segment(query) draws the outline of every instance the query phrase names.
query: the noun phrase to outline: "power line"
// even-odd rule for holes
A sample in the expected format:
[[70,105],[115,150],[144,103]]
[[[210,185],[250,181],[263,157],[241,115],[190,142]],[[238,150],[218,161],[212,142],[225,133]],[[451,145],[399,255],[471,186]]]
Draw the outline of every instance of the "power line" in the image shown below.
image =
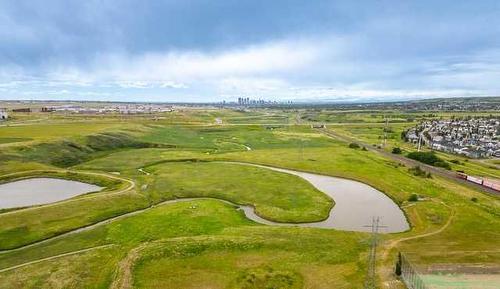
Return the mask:
[[378,240],[378,234],[380,228],[386,228],[387,226],[380,225],[380,217],[372,217],[372,224],[363,227],[370,227],[372,235],[371,236],[371,245],[370,252],[368,258],[368,268],[365,283],[365,289],[376,289],[376,259]]

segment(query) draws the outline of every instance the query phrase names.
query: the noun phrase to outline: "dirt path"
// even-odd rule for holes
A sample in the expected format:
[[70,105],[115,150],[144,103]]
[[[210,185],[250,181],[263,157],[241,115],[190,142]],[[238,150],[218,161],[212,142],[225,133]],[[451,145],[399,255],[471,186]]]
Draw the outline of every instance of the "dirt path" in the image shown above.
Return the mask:
[[[177,237],[165,239],[161,239],[143,243],[137,247],[130,250],[126,257],[119,262],[113,281],[109,288],[110,289],[133,289],[133,274],[134,266],[141,256],[144,250],[154,248],[155,245],[163,245],[167,244],[171,242],[178,242],[186,240],[209,240],[215,238],[219,238],[216,236],[202,236],[187,236]],[[236,236],[227,236],[234,239]],[[247,237],[239,237],[242,238],[247,239]]]
[[135,215],[143,212],[149,209],[165,204],[172,201],[166,201],[166,202],[155,205],[142,209],[130,212],[100,221],[96,223],[85,226],[80,227],[61,234],[26,245],[17,248],[4,250],[0,250],[0,254],[3,254],[11,252],[23,250],[32,247],[46,243],[52,241],[74,234],[82,232],[93,229],[100,226],[110,223],[114,221]]
[[[124,178],[104,173],[81,171],[72,171],[79,174],[99,176],[113,179],[128,183],[129,184],[127,187],[114,192],[93,193],[88,196],[84,196],[77,198],[73,198],[52,203],[48,204],[21,209],[0,213],[0,217],[4,215],[15,214],[21,212],[29,211],[38,209],[43,208],[51,207],[82,200],[85,200],[98,198],[104,195],[109,196],[120,194],[127,192],[131,190],[136,186],[135,182],[129,179]],[[28,173],[51,172],[60,172],[58,173],[73,172],[69,170],[29,170],[31,171],[26,171],[7,174],[0,176],[0,179],[7,177]]]
[[109,247],[114,246],[114,244],[107,244],[109,245],[104,245],[88,248],[75,251],[61,254],[36,260],[20,264],[14,266],[1,269],[0,268],[0,273],[9,271],[17,269],[26,266],[34,264],[59,258],[78,254],[90,251]]
[[430,232],[403,238],[397,239],[390,242],[386,247],[383,253],[382,257],[382,261],[385,261],[390,251],[396,246],[400,243],[403,242],[411,240],[423,238],[439,234],[449,227],[456,214],[456,211],[451,207],[443,203],[440,203],[450,209],[451,213],[451,214],[446,223],[441,227],[438,230]]
[[151,209],[161,206],[178,202],[186,202],[188,201],[208,199],[221,201],[235,206],[240,206],[234,203],[221,199],[205,197],[196,197],[194,198],[185,198],[168,200],[160,203],[149,206],[145,208],[130,212],[107,219],[88,225],[76,228],[67,232],[58,235],[16,248],[12,249],[0,250],[0,254],[3,254],[11,252],[19,251],[39,245],[52,241],[66,237],[66,236],[90,230],[100,226],[105,225],[118,220],[139,214]]
[[133,270],[133,266],[140,256],[141,251],[147,247],[150,243],[143,243],[143,244],[129,251],[127,255],[118,265],[115,277],[112,283],[109,288],[112,289],[131,289],[133,285],[133,278],[132,274]]
[[[393,240],[387,244],[384,248],[382,252],[381,259],[381,264],[386,264],[389,253],[400,243],[408,241],[427,237],[439,234],[441,233],[449,227],[456,215],[456,210],[442,202],[439,202],[450,210],[451,214],[447,221],[443,226],[438,229],[434,231],[417,235],[402,238]],[[385,266],[379,269],[379,275],[384,282],[385,288],[394,288],[391,286],[396,286],[394,282],[397,280],[392,280],[390,273],[392,268]]]

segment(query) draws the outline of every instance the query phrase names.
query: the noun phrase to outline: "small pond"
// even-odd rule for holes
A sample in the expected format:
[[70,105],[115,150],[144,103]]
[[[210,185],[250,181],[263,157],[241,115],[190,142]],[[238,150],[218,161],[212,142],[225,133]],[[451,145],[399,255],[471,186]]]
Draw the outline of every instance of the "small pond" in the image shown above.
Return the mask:
[[91,192],[100,191],[102,188],[98,186],[76,181],[53,178],[46,178],[40,177],[20,180],[2,184],[0,184],[0,209],[4,209],[40,205],[60,201]]

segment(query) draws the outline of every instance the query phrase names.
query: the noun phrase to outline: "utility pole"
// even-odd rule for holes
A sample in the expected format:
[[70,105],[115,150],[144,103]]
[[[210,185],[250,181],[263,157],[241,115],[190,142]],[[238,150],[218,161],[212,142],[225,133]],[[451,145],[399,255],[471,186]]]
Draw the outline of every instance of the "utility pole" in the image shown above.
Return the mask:
[[387,139],[388,123],[388,119],[386,116],[385,120],[384,133],[384,138],[383,147],[385,147],[387,143]]
[[370,227],[372,235],[371,238],[371,245],[370,252],[368,258],[368,269],[366,277],[364,289],[376,289],[376,259],[378,240],[378,233],[380,228],[385,228],[388,226],[380,226],[380,217],[372,217],[372,225],[363,226],[366,227]]
[[302,162],[304,158],[303,145],[304,147],[303,141],[304,140],[300,139],[300,149],[299,147],[300,151],[300,159]]

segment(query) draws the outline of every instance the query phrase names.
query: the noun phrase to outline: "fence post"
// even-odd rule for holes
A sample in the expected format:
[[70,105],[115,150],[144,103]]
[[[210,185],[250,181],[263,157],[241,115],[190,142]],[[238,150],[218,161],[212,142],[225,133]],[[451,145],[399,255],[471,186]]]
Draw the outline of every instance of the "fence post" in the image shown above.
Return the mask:
[[400,264],[401,275],[400,276],[404,283],[408,288],[409,289],[427,289],[427,287],[423,281],[420,277],[418,273],[414,268],[406,256],[400,252],[398,256],[398,261]]

